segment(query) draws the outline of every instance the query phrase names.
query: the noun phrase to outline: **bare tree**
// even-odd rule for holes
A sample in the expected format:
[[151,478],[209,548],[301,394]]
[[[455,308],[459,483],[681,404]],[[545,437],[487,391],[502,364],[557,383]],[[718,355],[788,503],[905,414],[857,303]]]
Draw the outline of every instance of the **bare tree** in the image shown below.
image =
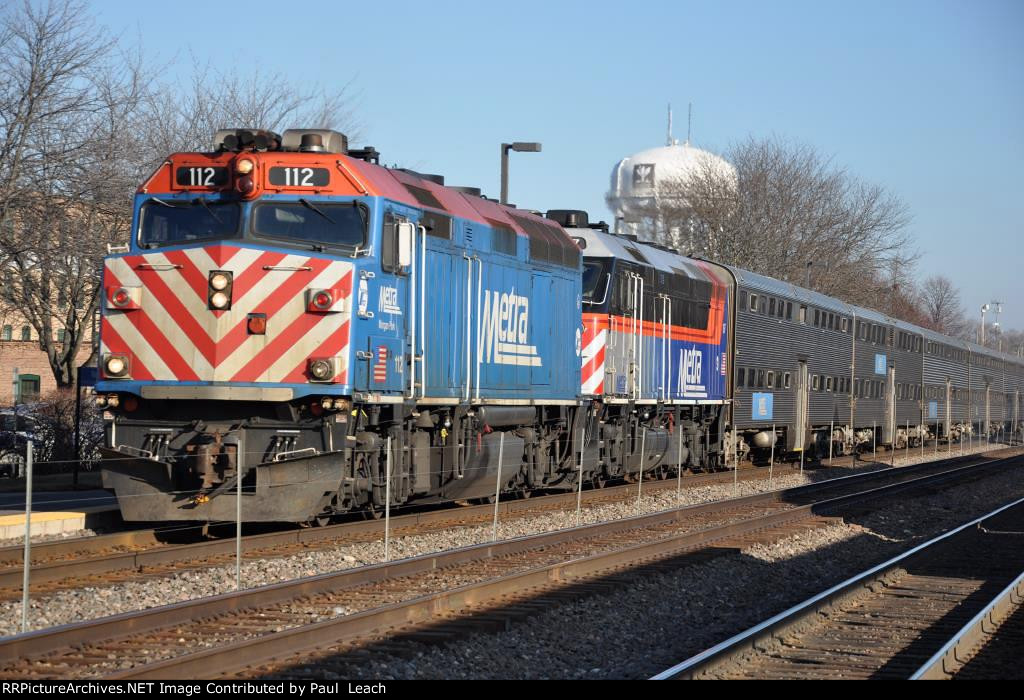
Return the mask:
[[923,311],[925,316],[925,326],[943,334],[954,336],[959,336],[963,331],[965,326],[964,311],[960,296],[960,292],[951,280],[943,275],[933,275],[925,280],[922,284],[920,290]]
[[908,304],[893,302],[893,286],[909,290],[913,264],[917,256],[904,230],[909,218],[906,205],[882,187],[862,182],[810,147],[777,139],[750,138],[730,148],[724,157],[735,167],[735,178],[710,159],[687,177],[660,183],[651,218],[670,231],[680,252],[720,261],[793,282],[854,303],[872,305],[888,299],[893,309],[906,309]]
[[175,152],[209,150],[214,132],[222,128],[241,127],[260,128],[280,132],[287,128],[305,127],[340,130],[353,140],[359,138],[359,126],[355,114],[356,97],[351,81],[336,90],[309,86],[278,74],[265,74],[258,70],[245,76],[222,72],[194,61],[191,82],[186,88],[170,85],[160,85],[148,95],[136,134],[141,134],[140,151],[144,154],[141,159],[151,171],[169,154]]
[[334,90],[303,87],[276,75],[221,73],[196,65],[190,88],[153,82],[141,55],[128,53],[104,30],[95,25],[81,0],[49,0],[40,4],[28,1],[0,9],[0,303],[34,326],[59,388],[73,385],[77,363],[100,300],[100,268],[109,243],[123,242],[130,223],[133,191],[171,151],[208,150],[215,129],[233,126],[279,129],[289,126],[311,126],[354,130],[350,85]]
[[119,51],[115,42],[93,24],[81,3],[67,0],[37,5],[27,2],[8,8],[0,18],[0,282],[0,298],[35,328],[59,387],[72,385],[74,367],[95,310],[99,284],[98,269],[108,243],[126,226],[134,173],[128,141],[120,130],[141,103],[143,79],[139,62]]

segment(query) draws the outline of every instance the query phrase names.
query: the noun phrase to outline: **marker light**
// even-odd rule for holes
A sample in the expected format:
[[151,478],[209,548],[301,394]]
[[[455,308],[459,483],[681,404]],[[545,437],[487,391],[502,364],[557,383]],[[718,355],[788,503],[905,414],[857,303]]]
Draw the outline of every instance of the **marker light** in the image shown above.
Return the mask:
[[254,167],[253,161],[246,159],[241,159],[236,162],[236,173],[243,175],[247,175],[253,171]]
[[229,303],[229,297],[223,292],[219,292],[219,291],[210,296],[210,304],[217,309],[225,309]]

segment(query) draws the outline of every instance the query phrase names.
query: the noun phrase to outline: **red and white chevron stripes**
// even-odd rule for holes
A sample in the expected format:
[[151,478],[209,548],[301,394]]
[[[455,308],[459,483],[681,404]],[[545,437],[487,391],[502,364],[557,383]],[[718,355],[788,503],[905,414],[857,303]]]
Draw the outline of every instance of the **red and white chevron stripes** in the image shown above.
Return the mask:
[[[215,245],[179,250],[158,252],[107,259],[105,270],[105,286],[141,286],[140,309],[124,311],[106,308],[101,327],[102,353],[131,353],[133,380],[202,381],[268,383],[308,383],[306,369],[308,357],[343,357],[341,384],[346,382],[350,312],[318,313],[307,311],[306,289],[338,289],[345,299],[351,298],[353,265],[347,262],[226,245]],[[233,273],[231,309],[224,311],[209,310],[207,302],[209,271],[225,270]],[[266,335],[248,334],[247,321],[249,313],[267,314]]]
[[582,350],[582,369],[581,376],[582,394],[587,395],[597,395],[604,393],[605,356],[606,342],[608,330],[608,317],[597,314],[584,314],[583,321]]

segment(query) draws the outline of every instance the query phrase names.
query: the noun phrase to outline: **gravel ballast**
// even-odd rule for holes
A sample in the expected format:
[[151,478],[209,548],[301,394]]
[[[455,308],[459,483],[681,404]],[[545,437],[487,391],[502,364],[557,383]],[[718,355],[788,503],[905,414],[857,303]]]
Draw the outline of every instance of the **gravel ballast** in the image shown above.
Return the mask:
[[[235,590],[235,569],[233,564],[177,573],[172,575],[58,592],[32,599],[29,616],[31,628],[36,629],[116,614],[228,592]],[[252,587],[381,562],[384,558],[384,542],[373,542],[268,559],[244,561],[242,567],[242,586]],[[715,501],[768,491],[767,479],[729,484],[684,487],[680,493],[671,490],[643,496],[640,513],[651,513],[675,507]],[[390,555],[393,560],[491,541],[491,525],[477,525],[428,534],[391,538]],[[577,524],[575,510],[529,516],[499,523],[498,539],[506,539],[571,527]],[[868,463],[855,470],[848,468],[820,469],[773,479],[773,489],[789,488],[838,476],[884,468],[888,464]],[[623,502],[585,506],[580,523],[586,524],[625,518],[638,514],[635,501],[631,499]],[[0,602],[0,634],[9,635],[20,631],[20,602]]]
[[590,596],[515,623],[506,632],[479,634],[438,646],[424,646],[411,658],[371,654],[352,664],[337,660],[317,671],[327,677],[356,677],[382,679],[508,678],[512,679],[647,678],[857,573],[964,522],[1024,496],[1024,485],[1018,471],[996,476],[864,515],[850,522],[798,534],[767,545],[758,544],[705,563],[686,566],[674,572],[650,576],[621,593]]

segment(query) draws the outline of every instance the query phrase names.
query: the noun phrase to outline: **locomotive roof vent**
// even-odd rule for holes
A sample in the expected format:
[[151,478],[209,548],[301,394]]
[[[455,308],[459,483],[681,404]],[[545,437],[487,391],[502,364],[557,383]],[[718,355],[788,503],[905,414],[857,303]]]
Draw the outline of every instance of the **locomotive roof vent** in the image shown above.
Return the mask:
[[381,154],[372,146],[367,146],[361,149],[351,149],[348,151],[348,155],[353,158],[362,160],[366,162],[379,165],[380,157]]
[[450,186],[450,189],[454,190],[463,194],[474,197],[483,197],[482,193],[481,188],[476,187],[462,186]]
[[315,152],[348,154],[348,144],[347,137],[343,134],[332,130],[322,129],[290,129],[285,131],[281,139],[281,149],[287,151]]
[[546,213],[545,217],[558,223],[564,228],[589,228],[589,218],[587,212],[582,210],[567,210],[550,210]]
[[397,168],[397,170],[434,183],[439,185],[444,186],[445,180],[443,175],[422,173],[406,168]]
[[225,151],[237,152],[245,150],[268,151],[278,150],[282,144],[282,137],[276,133],[268,130],[236,128],[230,129],[221,129],[215,132],[213,147],[214,152]]

